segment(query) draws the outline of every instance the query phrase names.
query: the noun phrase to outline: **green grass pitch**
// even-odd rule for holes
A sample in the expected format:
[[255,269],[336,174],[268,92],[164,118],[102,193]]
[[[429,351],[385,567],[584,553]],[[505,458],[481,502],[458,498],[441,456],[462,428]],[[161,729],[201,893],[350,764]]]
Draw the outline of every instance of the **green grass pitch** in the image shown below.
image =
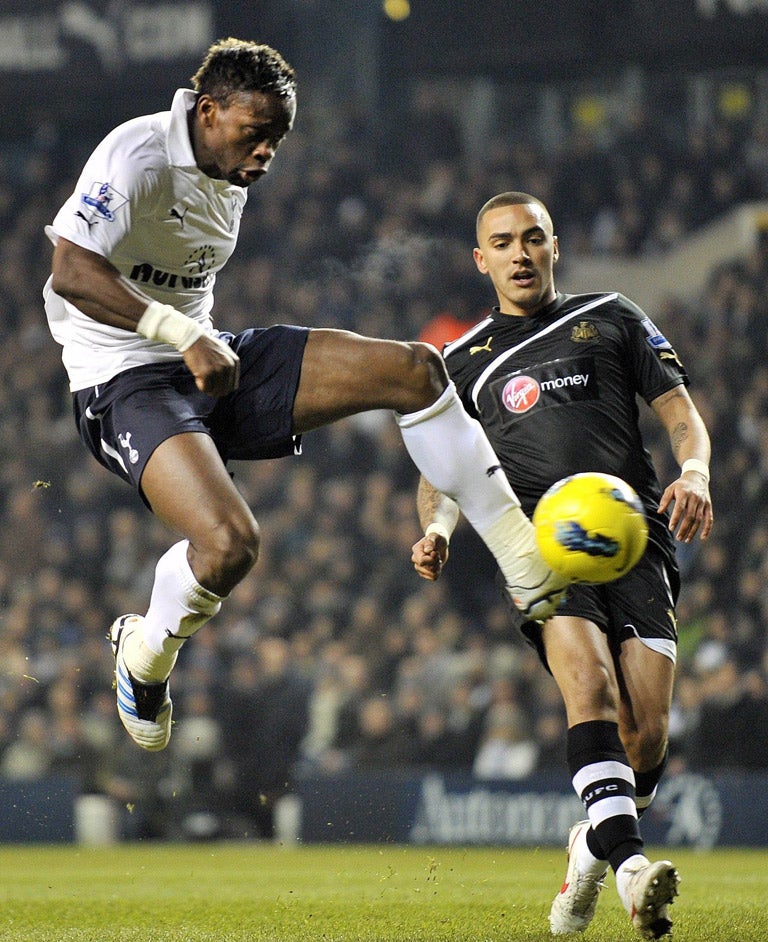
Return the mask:
[[[179,845],[145,843],[104,848],[17,846],[0,847],[0,941],[5,942],[176,942],[408,942],[551,942],[547,920],[549,905],[564,872],[565,852],[557,849],[465,848],[350,845],[284,847],[258,843],[222,843]],[[673,908],[675,942],[764,942],[768,937],[768,849],[655,852],[653,857],[670,856],[682,874],[681,894]],[[593,923],[581,938],[586,942],[619,942],[638,938],[619,902],[610,876]]]

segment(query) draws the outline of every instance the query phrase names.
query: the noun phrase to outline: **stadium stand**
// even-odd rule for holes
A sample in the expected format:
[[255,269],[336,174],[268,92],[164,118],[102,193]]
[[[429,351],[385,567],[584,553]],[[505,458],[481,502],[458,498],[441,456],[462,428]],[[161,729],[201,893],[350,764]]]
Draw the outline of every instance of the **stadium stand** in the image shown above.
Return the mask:
[[[263,558],[224,611],[183,653],[173,678],[179,729],[166,753],[137,758],[113,711],[111,654],[103,635],[116,613],[144,609],[154,560],[170,541],[129,490],[97,467],[76,438],[59,352],[47,333],[40,297],[50,258],[42,230],[69,189],[81,155],[57,151],[57,124],[52,117],[45,134],[0,152],[0,373],[0,519],[5,536],[0,547],[0,777],[17,782],[63,773],[82,791],[110,795],[138,811],[122,823],[126,836],[202,836],[212,828],[270,835],[269,809],[294,772],[402,766],[519,775],[558,764],[565,724],[550,680],[521,639],[510,632],[483,547],[463,525],[456,535],[455,563],[442,581],[429,586],[410,572],[410,547],[418,535],[413,496],[416,477],[389,416],[370,414],[306,436],[303,457],[234,468],[235,479],[254,508],[264,535]],[[352,112],[335,148],[320,134],[324,118],[319,104],[287,142],[273,173],[251,198],[237,255],[219,281],[216,309],[229,330],[273,321],[348,327],[379,336],[416,338],[441,314],[469,323],[482,315],[491,298],[470,270],[474,212],[489,195],[505,188],[530,190],[549,200],[562,240],[580,255],[655,261],[737,205],[768,199],[767,127],[715,119],[705,127],[679,123],[676,135],[661,134],[641,109],[595,134],[577,126],[552,154],[534,142],[511,145],[497,128],[484,160],[469,166],[426,136],[408,173],[399,178],[382,160],[374,134],[356,134]],[[717,527],[711,543],[680,552],[686,582],[679,610],[680,666],[672,723],[672,759],[678,768],[765,767],[768,762],[768,301],[768,238],[759,237],[752,248],[711,268],[695,295],[681,282],[649,313],[674,336],[713,437],[713,493]],[[249,726],[235,743],[228,714],[237,697],[251,702]],[[674,475],[664,442],[655,441],[653,454],[664,477]],[[260,801],[243,798],[242,781],[250,775]],[[225,810],[213,825],[204,814]]]

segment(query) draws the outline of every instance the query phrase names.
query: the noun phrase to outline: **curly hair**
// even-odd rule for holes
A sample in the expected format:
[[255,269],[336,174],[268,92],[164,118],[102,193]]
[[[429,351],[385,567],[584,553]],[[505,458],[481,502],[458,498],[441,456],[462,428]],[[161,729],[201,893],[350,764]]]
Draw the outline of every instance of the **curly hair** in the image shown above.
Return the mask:
[[206,94],[219,103],[226,105],[233,96],[239,93],[256,91],[275,94],[282,98],[293,98],[296,93],[296,78],[294,70],[276,50],[266,45],[229,37],[218,41],[210,46],[199,69],[191,78],[194,90],[199,94]]

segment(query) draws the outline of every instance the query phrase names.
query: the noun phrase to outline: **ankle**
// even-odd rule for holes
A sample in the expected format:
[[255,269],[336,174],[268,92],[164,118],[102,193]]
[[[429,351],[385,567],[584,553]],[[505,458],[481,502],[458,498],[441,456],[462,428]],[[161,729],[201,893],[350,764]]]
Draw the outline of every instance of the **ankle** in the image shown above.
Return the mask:
[[616,886],[620,897],[626,908],[630,911],[632,902],[629,896],[629,888],[631,879],[638,870],[649,865],[649,859],[642,854],[634,854],[623,862],[616,870]]
[[176,661],[178,652],[168,654],[155,652],[146,643],[137,630],[126,637],[123,646],[123,658],[128,669],[134,679],[142,683],[160,683],[167,679]]

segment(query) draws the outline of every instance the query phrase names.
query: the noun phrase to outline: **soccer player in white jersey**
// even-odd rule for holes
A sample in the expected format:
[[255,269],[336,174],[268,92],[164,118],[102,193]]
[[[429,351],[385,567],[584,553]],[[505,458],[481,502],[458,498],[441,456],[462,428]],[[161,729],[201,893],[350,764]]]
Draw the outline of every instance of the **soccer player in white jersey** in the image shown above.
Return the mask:
[[[554,935],[583,931],[591,920],[609,866],[614,870],[620,895],[640,936],[657,939],[672,930],[668,907],[677,892],[678,874],[668,860],[651,864],[645,856],[637,816],[650,804],[666,764],[668,724],[677,642],[674,609],[679,583],[673,536],[689,543],[697,533],[705,540],[712,526],[712,506],[708,488],[710,445],[706,428],[686,389],[688,379],[671,344],[637,306],[616,292],[564,296],[556,291],[553,271],[560,251],[548,210],[537,198],[512,191],[492,198],[478,213],[475,261],[481,273],[489,276],[499,301],[492,315],[443,350],[448,371],[469,414],[479,418],[525,511],[531,515],[539,498],[554,482],[577,472],[604,471],[627,480],[641,496],[649,526],[649,547],[635,569],[612,584],[574,587],[550,619],[521,626],[558,683],[568,719],[567,758],[572,782],[589,816],[570,830],[568,873],[552,905],[549,924]],[[423,480],[419,490],[419,516],[428,533],[413,548],[413,563],[424,578],[437,579],[447,558],[447,539],[457,519],[456,505]],[[663,492],[638,428],[637,396],[648,402],[667,432],[681,474]],[[443,535],[428,534],[437,516],[444,530]]]
[[565,584],[546,567],[536,549],[532,526],[520,507],[479,424],[465,414],[437,351],[425,344],[368,339],[346,331],[277,326],[231,334],[215,328],[212,314],[214,281],[234,249],[249,186],[265,175],[296,114],[296,83],[293,68],[271,47],[231,38],[213,44],[192,80],[194,89],[177,91],[169,111],[132,119],[107,135],[90,156],[73,192],[46,231],[54,245],[52,274],[43,291],[52,336],[62,345],[80,435],[97,460],[135,487],[151,511],[181,537],[159,560],[147,612],[118,617],[109,631],[116,659],[117,703],[121,720],[134,741],[147,750],[162,750],[170,739],[172,710],[168,680],[181,645],[217,613],[225,598],[257,562],[259,525],[227,473],[226,460],[267,458],[298,453],[301,434],[340,418],[371,409],[393,409],[408,451],[419,468],[442,491],[452,495],[497,558],[515,604],[531,617],[546,617],[559,601]]

